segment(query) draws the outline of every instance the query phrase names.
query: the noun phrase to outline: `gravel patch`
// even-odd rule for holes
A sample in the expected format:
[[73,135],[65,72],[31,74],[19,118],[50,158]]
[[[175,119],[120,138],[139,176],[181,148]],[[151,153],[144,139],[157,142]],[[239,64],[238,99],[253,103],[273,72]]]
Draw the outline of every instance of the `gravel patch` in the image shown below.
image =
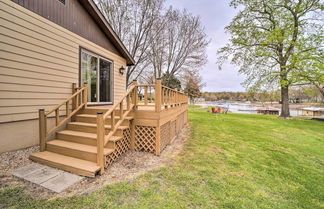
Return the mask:
[[65,197],[75,195],[84,195],[95,191],[106,185],[132,179],[151,170],[172,164],[178,155],[183,149],[183,147],[190,135],[190,124],[187,124],[180,132],[177,138],[173,142],[164,149],[160,156],[156,156],[150,153],[142,152],[133,152],[129,151],[121,157],[109,167],[105,170],[105,174],[91,178],[87,177],[58,194],[43,187],[16,177],[11,174],[13,170],[27,165],[33,162],[27,158],[31,153],[39,151],[39,146],[35,146],[20,150],[0,154],[0,188],[20,186],[24,187],[24,191],[29,194],[38,199],[49,199],[59,197]]

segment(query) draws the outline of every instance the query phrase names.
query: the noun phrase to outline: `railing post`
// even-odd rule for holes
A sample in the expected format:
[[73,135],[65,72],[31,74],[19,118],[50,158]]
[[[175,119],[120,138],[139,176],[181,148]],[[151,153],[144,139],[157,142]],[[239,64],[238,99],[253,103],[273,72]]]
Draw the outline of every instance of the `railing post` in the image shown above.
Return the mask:
[[39,109],[39,140],[40,150],[41,152],[45,151],[46,147],[46,130],[47,132],[46,123],[46,119],[45,110],[43,109]]
[[86,83],[84,83],[83,99],[83,101],[84,105],[85,103],[84,108],[88,107],[87,106],[88,98],[88,84]]
[[133,80],[132,84],[135,86],[133,94],[134,109],[136,110],[138,108],[137,104],[138,106],[138,94],[137,81],[135,80]]
[[[76,98],[78,97],[74,97],[72,100],[72,112],[77,108],[76,105],[77,107],[76,102]],[[72,96],[76,91],[76,83],[72,83]]]
[[157,112],[161,112],[161,92],[162,88],[161,84],[161,80],[159,77],[157,80],[156,78],[155,91],[155,111]]
[[104,165],[105,161],[104,156],[104,146],[105,130],[104,123],[103,112],[98,112],[97,115],[97,165],[100,166],[100,175],[104,173]]

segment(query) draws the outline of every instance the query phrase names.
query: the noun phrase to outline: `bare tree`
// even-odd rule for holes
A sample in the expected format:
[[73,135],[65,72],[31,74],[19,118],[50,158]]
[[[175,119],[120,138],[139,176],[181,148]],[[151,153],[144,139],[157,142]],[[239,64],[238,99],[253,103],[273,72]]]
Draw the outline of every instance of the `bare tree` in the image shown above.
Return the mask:
[[171,6],[161,18],[159,26],[160,25],[163,30],[159,33],[150,49],[150,60],[153,66],[153,71],[156,77],[162,77],[164,73],[173,77],[183,70],[188,69],[198,69],[205,64],[207,59],[206,52],[206,48],[209,42],[202,26],[200,18],[192,15],[186,10],[181,11],[174,10]]
[[149,66],[147,49],[155,38],[155,34],[152,34],[152,29],[158,19],[162,9],[164,0],[98,0],[98,6],[106,18],[131,54],[135,60],[135,65],[128,68],[126,77],[128,85],[132,79],[137,79],[142,72]]

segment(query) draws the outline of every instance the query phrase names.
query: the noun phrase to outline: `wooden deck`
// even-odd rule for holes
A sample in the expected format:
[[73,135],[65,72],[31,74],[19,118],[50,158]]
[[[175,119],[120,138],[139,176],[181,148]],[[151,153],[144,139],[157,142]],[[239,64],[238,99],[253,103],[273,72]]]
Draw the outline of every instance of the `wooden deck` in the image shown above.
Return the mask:
[[[188,96],[178,91],[161,85],[161,81],[159,79],[155,85],[138,85],[134,83],[122,98],[116,103],[112,105],[92,106],[87,106],[87,86],[80,88],[73,86],[74,94],[51,111],[45,112],[42,108],[39,112],[40,136],[40,152],[31,154],[30,159],[54,167],[69,171],[80,175],[91,176],[104,173],[106,168],[110,165],[128,150],[150,152],[158,156],[168,144],[172,143],[174,139],[187,121]],[[47,119],[52,113],[56,120],[54,127],[47,127]],[[65,119],[61,119],[60,110],[63,106],[66,110]],[[68,108],[71,103],[72,109]]]

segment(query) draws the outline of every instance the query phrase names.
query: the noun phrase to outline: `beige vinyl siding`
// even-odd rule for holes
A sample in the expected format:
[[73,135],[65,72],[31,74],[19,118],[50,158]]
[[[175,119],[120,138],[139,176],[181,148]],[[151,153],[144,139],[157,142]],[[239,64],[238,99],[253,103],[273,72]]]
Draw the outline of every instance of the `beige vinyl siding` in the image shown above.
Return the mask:
[[[114,101],[118,100],[125,92],[125,75],[121,76],[118,69],[122,66],[126,67],[126,60],[123,58],[105,49],[92,42],[87,40],[40,16],[8,0],[4,0],[0,2],[0,123],[20,120],[35,119],[38,117],[38,109],[43,108],[49,110],[71,95],[71,87],[72,83],[79,83],[79,53],[80,47],[84,48],[113,61],[114,70],[113,75],[113,91]],[[64,114],[64,107],[61,112]]]

